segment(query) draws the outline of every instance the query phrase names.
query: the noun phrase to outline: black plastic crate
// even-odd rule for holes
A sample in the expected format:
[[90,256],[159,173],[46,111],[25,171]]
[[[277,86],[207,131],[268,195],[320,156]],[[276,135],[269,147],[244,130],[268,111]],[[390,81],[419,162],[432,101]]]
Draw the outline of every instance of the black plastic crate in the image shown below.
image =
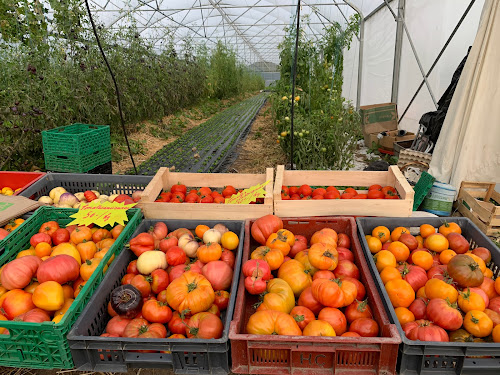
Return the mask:
[[[125,249],[112,264],[103,281],[89,302],[67,337],[70,345],[76,369],[80,371],[115,372],[127,372],[129,368],[173,368],[176,374],[207,374],[216,375],[229,373],[229,354],[230,344],[228,338],[229,328],[235,306],[236,295],[243,251],[244,221],[173,220],[144,220],[131,237],[146,231],[158,221],[162,221],[166,223],[170,231],[182,227],[195,230],[196,225],[203,224],[213,227],[216,223],[222,223],[239,236],[240,242],[237,249],[232,283],[230,300],[227,310],[220,315],[224,325],[222,338],[209,340],[199,339],[150,339],[101,337],[110,318],[107,309],[111,291],[120,285],[122,277],[126,274],[126,268],[129,262],[136,258],[132,251]],[[172,353],[140,353],[136,350],[146,350],[169,351]]]
[[397,370],[400,375],[427,374],[441,374],[445,375],[458,374],[500,374],[500,343],[473,343],[416,341],[407,339],[398,320],[382,281],[376,267],[364,235],[370,234],[374,228],[380,225],[385,226],[391,230],[399,226],[409,227],[412,234],[418,233],[420,225],[427,223],[437,228],[445,222],[454,222],[461,226],[463,236],[469,241],[471,248],[486,247],[491,251],[492,261],[487,265],[493,272],[495,278],[500,275],[500,249],[488,237],[483,234],[473,222],[466,218],[458,217],[448,217],[440,218],[436,217],[410,218],[356,218],[359,236],[368,264],[390,319],[397,327],[402,339],[399,351]]
[[42,196],[48,195],[51,189],[60,186],[72,193],[88,190],[97,190],[99,193],[108,195],[115,194],[126,194],[130,195],[137,190],[144,190],[154,176],[118,175],[82,174],[64,173],[47,173],[47,174],[21,193],[20,195],[36,200]]

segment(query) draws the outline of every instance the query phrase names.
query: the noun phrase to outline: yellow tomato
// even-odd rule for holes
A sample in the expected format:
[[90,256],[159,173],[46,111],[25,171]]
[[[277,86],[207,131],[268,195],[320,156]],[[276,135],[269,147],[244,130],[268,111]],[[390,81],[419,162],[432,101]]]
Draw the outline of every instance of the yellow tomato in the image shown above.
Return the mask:
[[239,239],[237,235],[233,232],[229,231],[222,235],[221,240],[222,247],[229,250],[233,250],[237,248],[239,244]]
[[62,308],[64,304],[64,292],[62,286],[58,283],[54,281],[47,281],[42,283],[34,290],[32,299],[35,306],[44,310],[49,311],[56,311]]
[[76,246],[70,243],[61,243],[53,248],[53,250],[51,254],[51,257],[58,255],[65,254],[73,257],[77,260],[80,265],[81,263],[81,256],[76,247]]

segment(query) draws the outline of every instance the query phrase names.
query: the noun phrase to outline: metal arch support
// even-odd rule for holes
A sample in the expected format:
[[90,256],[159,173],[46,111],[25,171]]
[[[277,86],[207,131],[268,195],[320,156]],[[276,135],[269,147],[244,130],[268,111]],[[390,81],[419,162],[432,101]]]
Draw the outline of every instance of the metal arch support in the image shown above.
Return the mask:
[[[431,88],[426,75],[425,71],[424,71],[416,50],[409,32],[406,25],[404,18],[400,20],[402,24],[413,52],[415,58],[420,70],[428,90],[436,109],[438,108],[438,105]],[[384,0],[384,2],[396,21],[398,21],[398,17],[389,5],[388,0]]]
[[359,41],[358,62],[358,74],[357,87],[356,106],[356,110],[359,110],[360,106],[361,94],[362,74],[363,62],[364,37],[364,26],[365,26],[363,14],[359,8],[352,4],[350,0],[344,0],[345,4],[351,7],[360,17]]
[[218,4],[213,1],[215,0],[209,0],[210,4],[215,8],[216,8],[221,15],[235,31],[238,35],[248,46],[254,53],[257,56],[265,63],[266,67],[268,67],[269,68],[267,63],[260,54],[258,50],[253,46],[241,32],[237,26],[233,23],[224,10],[220,8]]

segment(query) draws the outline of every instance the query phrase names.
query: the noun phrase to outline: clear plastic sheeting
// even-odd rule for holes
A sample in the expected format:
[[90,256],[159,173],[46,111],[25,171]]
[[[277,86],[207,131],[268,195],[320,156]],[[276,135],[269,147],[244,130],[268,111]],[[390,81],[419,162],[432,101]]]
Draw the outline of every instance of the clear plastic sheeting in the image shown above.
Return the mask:
[[[119,0],[90,0],[92,11],[108,30],[121,30],[134,24],[141,37],[151,41],[158,50],[172,42],[178,48],[188,41],[193,45],[204,44],[209,47],[220,41],[234,49],[239,59],[248,64],[257,62],[279,64],[279,44],[287,34],[286,28],[294,23],[296,12],[297,0]],[[301,17],[306,25],[305,32],[311,37],[321,35],[324,28],[334,22],[338,22],[343,28],[355,11],[343,1],[323,0],[301,0]],[[365,12],[370,12],[379,1],[358,1],[350,2]]]
[[500,183],[500,110],[500,93],[499,89],[500,75],[498,64],[500,57],[500,0],[486,0],[482,14],[480,27],[460,79],[453,98],[431,161],[429,172],[439,181],[451,184],[458,190],[462,181],[491,181]]

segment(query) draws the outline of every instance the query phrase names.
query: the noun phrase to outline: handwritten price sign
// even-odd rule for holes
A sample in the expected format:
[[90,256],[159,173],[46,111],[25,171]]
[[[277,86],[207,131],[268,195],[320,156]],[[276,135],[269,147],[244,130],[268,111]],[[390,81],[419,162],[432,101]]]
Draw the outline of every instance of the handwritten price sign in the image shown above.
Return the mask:
[[108,225],[113,225],[116,223],[124,225],[128,219],[126,211],[134,206],[135,204],[124,205],[124,203],[110,202],[102,202],[95,200],[89,203],[81,205],[78,212],[70,216],[75,219],[67,225],[84,225],[95,224],[101,227]]
[[234,195],[225,201],[226,204],[248,204],[252,202],[256,201],[257,198],[264,198],[266,194],[264,187],[272,180],[269,180],[261,184],[256,185],[244,190],[239,193]]

